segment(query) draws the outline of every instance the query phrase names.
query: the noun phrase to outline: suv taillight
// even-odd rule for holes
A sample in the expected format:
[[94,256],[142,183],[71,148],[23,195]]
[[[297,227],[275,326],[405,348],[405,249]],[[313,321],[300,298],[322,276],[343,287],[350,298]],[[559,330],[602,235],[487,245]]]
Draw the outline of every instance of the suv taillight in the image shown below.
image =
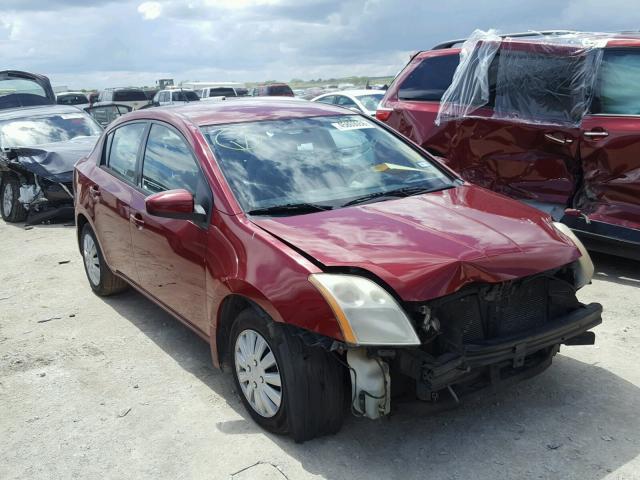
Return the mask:
[[378,108],[375,115],[377,119],[383,121],[387,121],[393,111],[393,109],[392,108],[382,107],[378,107]]

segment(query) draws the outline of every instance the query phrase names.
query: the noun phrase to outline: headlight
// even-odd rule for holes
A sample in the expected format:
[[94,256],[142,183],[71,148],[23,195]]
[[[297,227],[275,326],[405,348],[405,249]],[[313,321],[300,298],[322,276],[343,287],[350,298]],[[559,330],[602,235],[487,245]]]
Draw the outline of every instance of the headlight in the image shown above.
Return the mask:
[[330,305],[340,325],[345,341],[350,344],[357,345],[393,345],[398,346],[419,345],[420,341],[409,319],[400,306],[390,294],[376,283],[366,278],[354,275],[332,274],[311,274],[308,279],[317,288]]
[[582,254],[575,264],[575,270],[576,290],[591,282],[594,272],[594,266],[589,254],[583,244],[568,226],[558,222],[553,222],[556,229],[566,236],[570,238]]

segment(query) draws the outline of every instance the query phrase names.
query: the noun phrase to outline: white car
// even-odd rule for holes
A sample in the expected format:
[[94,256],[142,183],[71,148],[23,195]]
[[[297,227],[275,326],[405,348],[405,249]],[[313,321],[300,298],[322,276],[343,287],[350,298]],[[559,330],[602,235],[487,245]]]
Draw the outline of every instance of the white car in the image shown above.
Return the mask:
[[378,105],[384,96],[385,92],[381,90],[369,90],[364,89],[360,90],[348,90],[332,92],[321,95],[312,99],[311,102],[318,102],[340,106],[364,113],[369,115],[374,116]]
[[189,103],[195,101],[199,101],[200,97],[193,90],[176,88],[162,90],[157,92],[152,101],[153,105],[158,106],[175,105]]

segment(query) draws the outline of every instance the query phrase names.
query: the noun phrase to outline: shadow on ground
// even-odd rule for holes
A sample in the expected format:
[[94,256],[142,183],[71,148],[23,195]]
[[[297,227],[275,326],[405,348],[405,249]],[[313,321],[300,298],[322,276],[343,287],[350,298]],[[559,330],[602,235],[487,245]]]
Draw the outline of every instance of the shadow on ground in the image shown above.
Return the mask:
[[[218,430],[228,434],[265,434],[310,473],[328,478],[436,478],[440,479],[491,478],[576,478],[582,480],[598,480],[640,455],[640,388],[603,368],[562,355],[557,356],[549,370],[539,376],[496,394],[484,392],[466,398],[460,407],[448,410],[417,402],[399,403],[390,417],[374,422],[348,416],[340,434],[297,445],[288,438],[263,433],[251,420],[233,389],[230,376],[212,368],[208,344],[137,292],[130,292],[104,300],[131,322],[189,372],[226,400],[244,419],[217,423]],[[605,276],[607,281],[635,283],[640,277],[637,266],[623,259],[599,255],[595,258],[597,274]],[[564,347],[565,350],[593,347]]]

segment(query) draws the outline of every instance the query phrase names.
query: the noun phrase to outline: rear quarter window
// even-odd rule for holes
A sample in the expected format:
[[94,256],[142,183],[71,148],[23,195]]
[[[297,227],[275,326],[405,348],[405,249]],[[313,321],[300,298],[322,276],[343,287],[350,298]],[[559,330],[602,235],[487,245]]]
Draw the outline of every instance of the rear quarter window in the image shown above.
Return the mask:
[[451,83],[455,71],[459,63],[459,54],[442,56],[428,57],[423,59],[403,81],[399,87],[398,94],[399,98],[405,100],[434,101],[440,101],[444,93]]

